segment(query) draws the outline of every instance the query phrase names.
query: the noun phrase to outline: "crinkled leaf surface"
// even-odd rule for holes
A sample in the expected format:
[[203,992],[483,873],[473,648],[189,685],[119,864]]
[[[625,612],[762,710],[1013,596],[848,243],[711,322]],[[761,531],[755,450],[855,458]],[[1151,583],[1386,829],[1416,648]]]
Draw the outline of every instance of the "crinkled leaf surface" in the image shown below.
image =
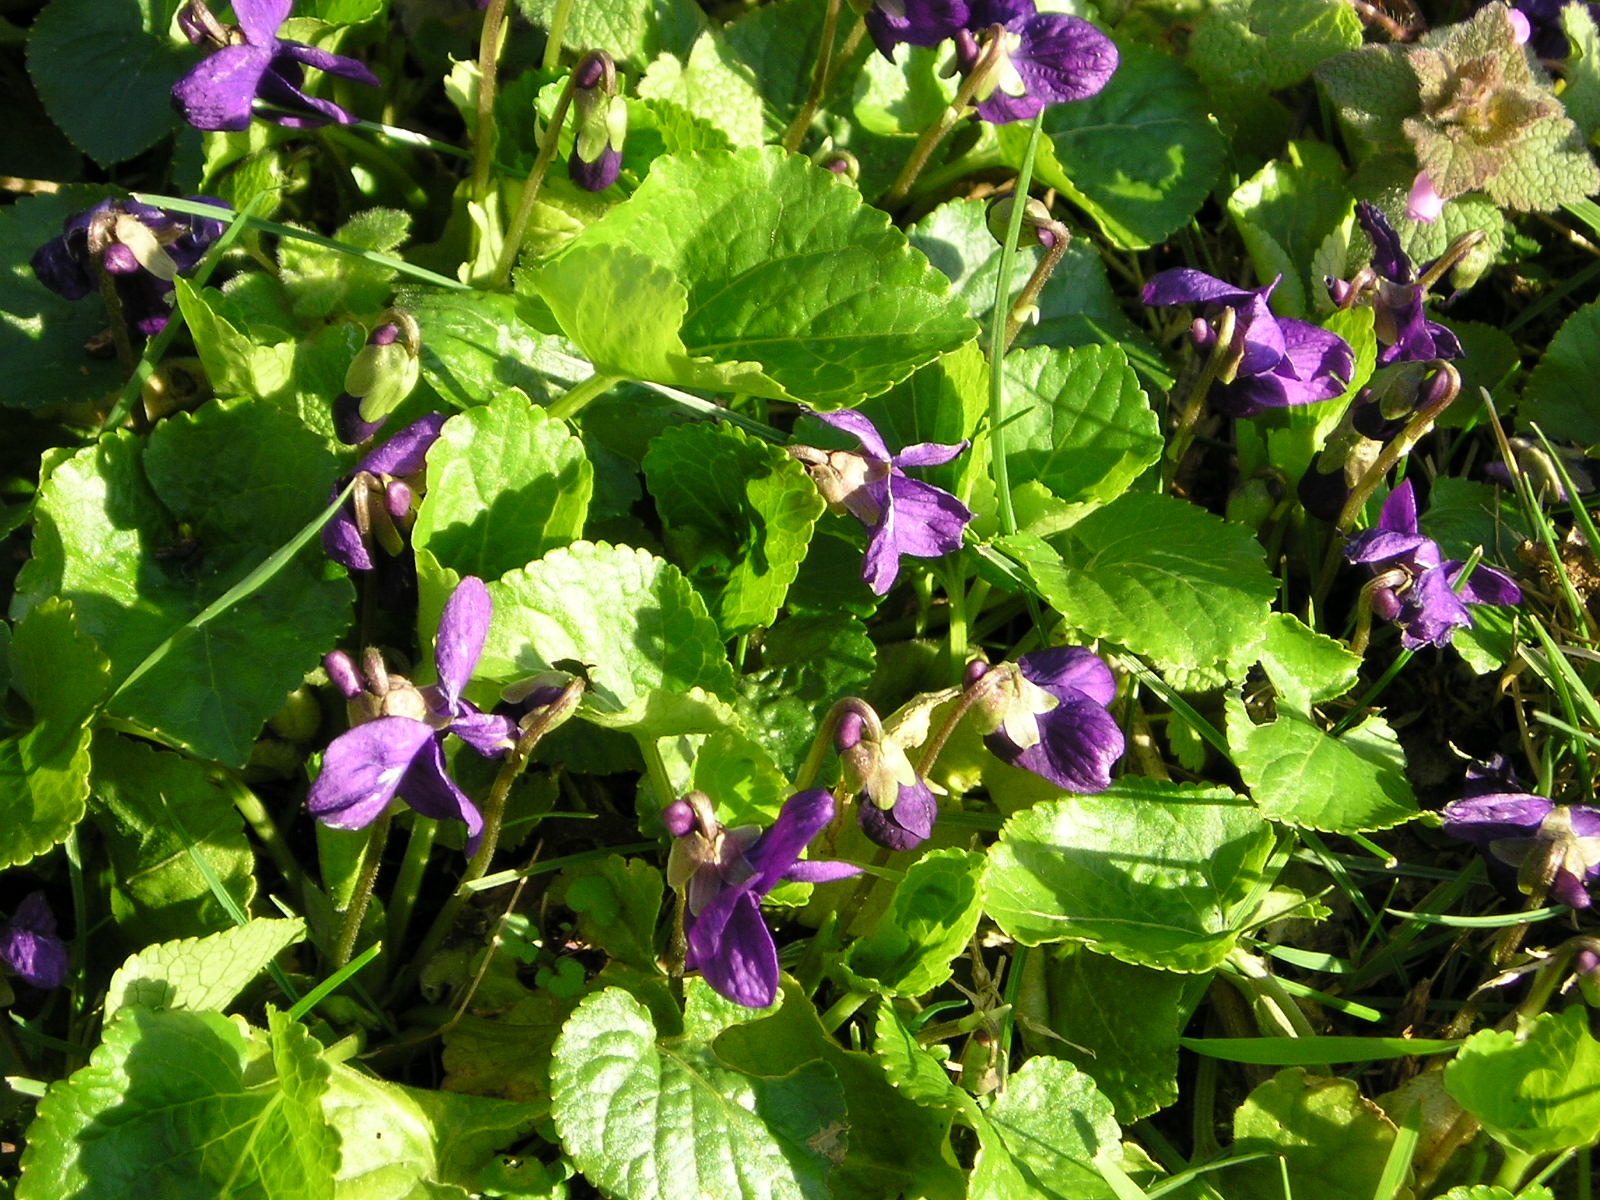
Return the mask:
[[[395,269],[352,254],[297,239],[284,238],[279,246],[280,278],[292,302],[295,315],[305,321],[321,320],[339,311],[363,314],[381,310],[387,300]],[[411,229],[411,215],[401,210],[372,207],[354,215],[335,231],[333,239],[353,249],[392,253],[406,241]]]
[[577,539],[582,531],[593,486],[593,470],[581,442],[562,421],[551,418],[514,387],[498,393],[490,402],[449,418],[428,456],[427,490],[412,531],[413,546],[427,549],[442,566],[491,581]]
[[320,1104],[329,1071],[318,1046],[300,1026],[287,1024],[275,1029],[267,1047],[249,1037],[233,1020],[213,1012],[161,1011],[133,1007],[110,1025],[87,1066],[51,1086],[29,1131],[18,1200],[54,1200],[67,1194],[89,1200],[120,1200],[140,1194],[177,1200],[258,1197],[268,1200],[332,1199],[339,1149],[322,1120]]
[[1327,57],[1362,45],[1362,26],[1353,9],[1337,0],[1237,0],[1202,11],[1190,36],[1186,61],[1205,82],[1267,91],[1280,89],[1302,81]]
[[[254,852],[245,836],[243,820],[232,803],[242,785],[194,760],[104,730],[96,734],[92,747],[94,798],[92,821],[102,837],[113,868],[110,884],[112,916],[135,945],[231,928],[233,923],[196,859],[203,859],[216,879],[242,910],[248,911],[256,890]],[[221,1009],[223,1003],[196,1003],[184,1007]]]
[[110,666],[93,642],[78,634],[71,604],[53,597],[44,601],[17,624],[8,650],[15,689],[29,701],[36,724],[18,736],[0,743],[0,786],[7,797],[7,818],[0,826],[0,865],[21,865],[64,840],[83,817],[89,797],[89,722],[110,689]]
[[1115,500],[1147,468],[1159,460],[1164,444],[1155,414],[1122,352],[1115,347],[1084,346],[1070,349],[1037,347],[1013,352],[1006,357],[1007,403],[1011,417],[1006,428],[1006,455],[1013,486],[1036,480],[1064,502],[1099,505]]
[[33,557],[20,577],[13,613],[25,612],[50,594],[72,599],[82,631],[93,637],[111,660],[114,679],[124,679],[171,638],[166,655],[110,700],[107,710],[200,757],[242,766],[259,729],[341,633],[350,618],[351,588],[345,580],[325,578],[321,547],[310,545],[259,589],[197,629],[187,623],[279,548],[325,506],[337,469],[322,439],[264,401],[209,404],[197,414],[180,414],[160,423],[144,446],[129,434],[113,435],[59,463],[41,490]]
[[974,932],[981,912],[980,879],[984,859],[978,854],[953,848],[930,852],[912,864],[894,892],[888,909],[868,935],[851,944],[844,960],[853,984],[889,995],[920,996],[949,980],[952,961],[964,951]]
[[1405,756],[1391,728],[1380,716],[1373,716],[1337,738],[1324,731],[1319,723],[1281,708],[1275,721],[1254,725],[1236,693],[1227,699],[1227,736],[1240,772],[1263,815],[1286,824],[1330,832],[1349,833],[1389,828],[1416,816],[1418,803],[1405,774]]
[[855,191],[804,159],[772,149],[660,159],[631,199],[613,208],[531,275],[531,282],[568,335],[603,373],[683,386],[739,391],[780,399],[799,398],[819,409],[841,408],[885,389],[917,367],[971,339],[977,330],[944,279]]
[[[1173,57],[1139,44],[1119,44],[1120,64],[1107,86],[1097,95],[1082,101],[1049,105],[1044,118],[1045,143],[1040,146],[1036,170],[1040,182],[1056,187],[1088,213],[1109,239],[1126,249],[1141,249],[1161,241],[1193,216],[1215,182],[1227,152],[1225,140],[1210,120],[1210,99],[1194,75]],[[1019,164],[1027,142],[1027,130],[1019,123],[998,128],[1007,162]]]
[[833,616],[791,616],[775,625],[764,640],[762,667],[739,677],[737,707],[748,732],[774,756],[775,760],[791,769],[797,768],[825,711],[840,697],[861,691],[872,677],[878,649],[857,617],[842,614]]
[[1445,1069],[1446,1090],[1502,1144],[1527,1154],[1540,1155],[1592,1144],[1600,1134],[1600,1044],[1589,1034],[1585,1007],[1577,1004],[1560,1013],[1542,1013],[1531,1020],[1520,1021],[1518,1030],[1486,1030],[1472,1036]]
[[1129,1123],[1162,1109],[1178,1100],[1179,1001],[1187,982],[1184,976],[1129,963],[1070,944],[1031,954],[1026,961],[1018,1012],[1018,1026],[1031,1050],[1069,1060],[1093,1079],[1100,1092],[1114,1105],[1118,1121]]
[[112,976],[106,999],[106,1015],[108,1022],[124,1009],[224,1011],[244,989],[283,950],[305,938],[305,922],[298,918],[281,920],[258,918],[242,926],[234,926],[203,937],[179,939],[147,947],[126,960]]
[[548,669],[556,660],[574,660],[587,666],[592,684],[586,703],[599,712],[616,713],[648,701],[652,693],[683,694],[700,687],[719,697],[732,695],[733,677],[718,630],[688,580],[676,568],[640,549],[579,541],[489,585],[494,605],[493,623],[476,675],[504,685]]
[[1043,599],[1072,625],[1091,637],[1105,638],[1171,666],[1204,667],[1228,660],[1258,637],[1277,586],[1266,568],[1262,547],[1247,527],[1225,522],[1191,504],[1163,495],[1129,492],[1083,518],[1058,539],[1059,553],[1040,538],[1024,534],[1002,539],[1000,545],[1019,560]]
[[1183,972],[1205,971],[1221,963],[1237,939],[1241,922],[1234,911],[1258,887],[1273,840],[1272,830],[1248,802],[1225,789],[1177,787],[1128,777],[1097,796],[1069,796],[1036,805],[1008,819],[990,853],[985,883],[985,909],[1008,935],[1028,946],[1071,939],[1128,962]]
[[[1353,214],[1354,200],[1343,184],[1344,165],[1331,149],[1318,143],[1292,143],[1290,160],[1275,159],[1235,190],[1228,202],[1228,211],[1245,242],[1259,280],[1264,283],[1282,277],[1271,299],[1274,310],[1281,316],[1304,319],[1316,313],[1313,297],[1325,290],[1323,279],[1316,277],[1314,257],[1325,239]],[[1354,19],[1354,12],[1337,2],[1330,7]]]
[[[568,45],[608,51],[619,62],[638,67],[662,53],[686,54],[707,22],[704,15],[692,0],[609,0],[605,4],[572,5],[564,38]],[[517,6],[525,17],[541,30],[548,30],[559,0],[517,0]]]
[[577,913],[579,935],[588,943],[614,958],[651,973],[657,970],[654,936],[665,886],[661,873],[645,862],[610,855],[600,861],[582,863],[564,869],[552,891],[552,898]]
[[423,338],[419,359],[423,379],[446,401],[463,408],[486,403],[508,388],[518,388],[540,404],[593,373],[585,363],[564,352],[559,339],[541,332],[524,319],[517,296],[488,292],[462,293],[411,289],[401,294],[401,300],[416,319]]
[[0,379],[0,406],[29,409],[103,397],[123,381],[115,362],[89,355],[84,345],[109,326],[105,305],[96,294],[72,302],[47,289],[35,276],[28,260],[41,245],[61,235],[64,221],[104,198],[104,189],[68,187],[53,195],[20,196],[0,209],[0,338],[0,359],[7,367]]
[[1242,1164],[1216,1174],[1215,1185],[1231,1200],[1251,1200],[1283,1190],[1279,1161],[1283,1162],[1294,1197],[1309,1200],[1372,1200],[1396,1133],[1395,1126],[1377,1105],[1362,1097],[1354,1080],[1310,1075],[1301,1068],[1288,1068],[1254,1090],[1236,1112],[1234,1120],[1234,1154],[1265,1153],[1273,1157]]
[[1111,1103],[1098,1091],[1092,1078],[1063,1060],[1040,1054],[1030,1059],[1008,1079],[1007,1088],[986,1114],[1030,1186],[1027,1194],[1051,1200],[1116,1200],[1116,1195],[1091,1163],[1103,1153],[1118,1157],[1121,1132],[1114,1117]]
[[148,148],[180,124],[170,102],[170,89],[197,57],[167,37],[168,6],[152,0],[52,0],[33,21],[28,46],[28,68],[39,95],[52,119],[78,147],[103,166],[128,159]]
[[770,1200],[790,1197],[823,1200],[830,1195],[827,1179],[844,1137],[845,1102],[837,1074],[829,1065],[815,1059],[782,1076],[751,1075],[721,1063],[709,1042],[736,1016],[725,1003],[694,1002],[710,991],[701,982],[688,982],[691,1004],[682,1037],[661,1038],[647,1008],[625,992],[611,987],[586,999],[567,1021],[556,1043],[552,1077],[552,1115],[565,1149],[586,1176],[605,1192],[641,1200],[735,1195]]
[[824,508],[823,500],[797,460],[729,425],[695,423],[670,428],[652,442],[643,464],[647,485],[665,525],[667,545],[704,597],[724,636],[729,637],[773,623],[807,553],[814,525]]
[[684,62],[671,55],[662,55],[652,62],[639,83],[638,93],[642,98],[671,101],[720,130],[734,146],[759,146],[763,140],[764,126],[761,99],[753,74],[716,30],[707,30],[695,42]]

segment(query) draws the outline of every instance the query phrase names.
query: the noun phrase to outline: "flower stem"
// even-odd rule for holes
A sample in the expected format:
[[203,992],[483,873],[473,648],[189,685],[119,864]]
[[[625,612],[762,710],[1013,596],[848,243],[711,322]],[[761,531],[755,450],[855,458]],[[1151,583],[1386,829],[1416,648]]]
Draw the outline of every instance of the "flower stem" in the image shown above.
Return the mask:
[[304,905],[304,898],[315,889],[301,867],[274,820],[253,791],[232,776],[225,776],[225,785],[230,789],[233,804],[266,849],[274,864]]
[[1003,42],[1000,36],[990,36],[977,63],[964,80],[954,99],[935,124],[925,131],[913,148],[900,174],[879,202],[879,207],[892,210],[900,205],[932,154],[965,115],[980,85],[996,67],[1003,52]]
[[381,863],[390,823],[390,816],[386,811],[372,826],[364,852],[360,873],[336,940],[332,966],[336,969],[344,966],[352,956],[362,922],[371,900]]
[[547,412],[550,416],[563,419],[572,417],[588,404],[622,381],[623,377],[606,375],[597,372],[574,386],[548,406]]
[[1009,310],[1005,325],[1004,350],[1009,350],[1025,319],[1024,315],[1033,309],[1044,286],[1065,255],[1071,234],[1063,223],[1052,221],[1045,227],[1054,237],[1054,241]]
[[558,66],[566,28],[572,7],[572,0],[558,0],[552,18],[542,60],[542,69],[547,72],[553,72]]
[[839,998],[820,1018],[820,1023],[825,1030],[831,1032],[846,1022],[865,1004],[873,997],[868,992],[851,991]]
[[[1215,341],[1202,369],[1194,380],[1178,408],[1178,419],[1164,459],[1162,475],[1162,492],[1171,492],[1192,443],[1212,385],[1217,378],[1234,339],[1236,312],[1231,308],[1224,308],[1218,318]],[[1169,409],[1173,403],[1169,396]]]
[[388,939],[393,946],[402,946],[438,829],[438,821],[422,818],[414,821],[403,860],[390,895],[388,910]]
[[477,203],[484,204],[487,195],[494,139],[494,105],[497,83],[498,58],[501,50],[506,0],[490,0],[484,15],[479,48],[479,78],[473,146],[473,173],[472,196]]
[[820,43],[807,94],[799,111],[786,130],[781,140],[782,148],[791,153],[797,152],[815,114],[831,71],[834,45],[841,0],[827,0],[821,31]]
[[839,719],[847,712],[855,712],[861,716],[868,729],[875,731],[877,736],[881,736],[881,730],[876,713],[859,699],[847,697],[837,702],[830,708],[820,724],[807,756],[793,781],[796,792],[808,790],[817,779],[832,743],[832,738]]
[[517,210],[507,231],[493,277],[495,287],[506,287],[517,258],[533,208],[560,141],[560,136],[574,92],[573,77],[569,75],[558,99],[550,121],[543,133],[539,153],[523,187]]

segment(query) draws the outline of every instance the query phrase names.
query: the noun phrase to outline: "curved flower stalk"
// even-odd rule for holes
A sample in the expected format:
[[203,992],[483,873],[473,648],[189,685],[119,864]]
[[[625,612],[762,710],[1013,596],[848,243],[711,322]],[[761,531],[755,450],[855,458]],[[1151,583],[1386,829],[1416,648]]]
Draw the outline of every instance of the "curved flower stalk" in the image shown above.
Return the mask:
[[1174,268],[1154,276],[1144,287],[1143,302],[1154,307],[1196,302],[1209,306],[1210,320],[1196,320],[1192,335],[1198,347],[1214,356],[1214,373],[1209,395],[1218,409],[1228,415],[1245,418],[1275,408],[1290,407],[1334,398],[1344,393],[1354,370],[1354,355],[1348,344],[1337,335],[1307,322],[1274,316],[1266,302],[1279,280],[1257,289],[1243,289],[1191,268]]
[[[220,220],[169,212],[131,199],[108,199],[65,221],[62,234],[36,249],[29,263],[40,283],[64,298],[76,301],[98,289],[101,270],[111,280],[126,328],[140,340],[158,334],[168,322],[172,309],[173,279],[193,269],[225,228]],[[225,208],[219,200],[198,195],[192,200]]]
[[57,934],[56,920],[42,892],[35,891],[22,900],[0,932],[0,960],[12,975],[35,987],[52,989],[65,983],[68,967],[68,957],[65,945]]
[[875,594],[885,595],[898,577],[900,556],[938,557],[960,548],[965,527],[974,514],[951,493],[908,476],[903,468],[938,465],[949,462],[969,446],[967,440],[957,444],[923,443],[907,447],[898,454],[891,454],[872,421],[857,411],[810,414],[857,439],[861,451],[826,451],[804,446],[791,446],[790,451],[806,468],[831,509],[855,516],[870,533],[862,577]]
[[1125,751],[1125,737],[1106,708],[1115,697],[1115,681],[1108,667],[1095,653],[1080,647],[1058,647],[1022,655],[1015,663],[995,667],[978,661],[968,666],[968,690],[980,690],[974,705],[987,748],[1004,762],[1033,773],[1067,791],[1095,794],[1111,786],[1111,769]]
[[408,528],[413,510],[413,482],[425,467],[427,453],[439,436],[446,418],[440,414],[431,414],[410,425],[362,459],[353,472],[338,481],[329,496],[330,502],[353,478],[358,481],[349,501],[320,531],[324,549],[330,558],[351,570],[368,571],[375,568],[374,543],[391,556],[399,556],[407,545],[402,531]]
[[884,731],[874,712],[862,703],[846,701],[860,706],[846,710],[840,717],[834,733],[834,745],[843,766],[845,785],[860,796],[856,806],[859,825],[867,838],[883,848],[899,851],[912,849],[929,837],[938,814],[937,802],[924,779],[916,771],[900,744]]
[[350,701],[358,723],[330,744],[308,797],[308,809],[318,820],[337,829],[363,829],[378,819],[397,794],[416,811],[432,819],[458,819],[466,825],[468,855],[475,852],[484,823],[479,810],[446,773],[443,745],[446,735],[458,737],[483,757],[498,758],[516,742],[517,727],[505,717],[482,713],[462,695],[480,656],[493,610],[485,583],[472,576],[464,578],[447,601],[440,619],[434,649],[439,683],[418,689],[401,676],[387,674],[377,653],[368,653],[365,687],[348,655],[329,655],[329,675]]
[[1376,576],[1368,586],[1373,613],[1400,625],[1402,644],[1408,650],[1448,645],[1457,629],[1473,626],[1468,604],[1515,605],[1521,601],[1521,591],[1509,576],[1491,567],[1478,565],[1458,592],[1455,585],[1466,563],[1460,560],[1445,560],[1437,543],[1419,532],[1416,501],[1409,479],[1393,490],[1385,501],[1378,525],[1353,536],[1345,548],[1346,561],[1368,565]]
[[754,826],[726,829],[717,821],[708,795],[695,791],[666,807],[662,816],[674,839],[668,863],[668,881],[682,896],[687,947],[686,968],[699,970],[716,992],[749,1008],[767,1008],[776,998],[779,975],[775,943],[760,914],[760,902],[780,881],[827,882],[858,874],[861,868],[840,861],[800,861],[807,844],[834,818],[834,801],[827,790],[815,789],[790,796],[773,825],[764,833]]
[[381,83],[361,62],[300,43],[277,38],[277,31],[290,14],[293,0],[232,0],[238,24],[224,27],[201,0],[191,0],[179,14],[179,24],[192,44],[210,46],[214,51],[172,87],[173,102],[188,123],[203,131],[241,131],[250,127],[256,99],[288,112],[263,114],[265,119],[292,128],[315,128],[329,123],[350,124],[358,119],[334,102],[310,96],[301,90],[306,66],[371,86]]

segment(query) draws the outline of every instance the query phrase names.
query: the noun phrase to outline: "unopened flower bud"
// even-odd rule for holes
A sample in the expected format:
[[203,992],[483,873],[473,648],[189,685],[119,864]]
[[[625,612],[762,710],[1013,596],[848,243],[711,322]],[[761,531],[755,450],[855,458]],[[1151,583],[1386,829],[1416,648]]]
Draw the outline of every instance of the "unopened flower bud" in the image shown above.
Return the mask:
[[395,521],[402,521],[411,513],[413,494],[411,489],[403,480],[390,480],[385,489],[385,508]]
[[[1031,239],[1047,250],[1055,246],[1057,239],[1057,223],[1052,219],[1048,208],[1042,201],[1030,196],[1025,203],[1022,227],[1022,245]],[[986,224],[991,234],[999,244],[1004,245],[1009,229],[1015,202],[1014,195],[1006,195],[991,201],[986,210]]]
[[627,105],[619,94],[614,62],[604,51],[592,51],[581,60],[573,73],[574,147],[568,166],[571,179],[586,191],[601,192],[612,186],[620,175],[623,145],[627,128]]
[[372,436],[388,417],[410,395],[420,376],[420,332],[413,318],[403,310],[395,309],[385,315],[390,318],[375,328],[348,368],[344,382],[345,392],[333,402],[336,433],[346,444],[356,444]]
[[101,260],[104,268],[108,273],[122,275],[133,274],[142,269],[137,257],[131,248],[121,243],[114,242],[107,246]]
[[694,814],[690,805],[680,798],[672,802],[662,812],[663,823],[670,835],[676,838],[686,836],[694,826]]
[[963,688],[970,688],[987,675],[991,668],[989,664],[980,659],[968,663],[963,673]]
[[349,700],[354,700],[365,690],[362,676],[351,656],[344,651],[336,650],[325,656],[323,664],[331,683]]

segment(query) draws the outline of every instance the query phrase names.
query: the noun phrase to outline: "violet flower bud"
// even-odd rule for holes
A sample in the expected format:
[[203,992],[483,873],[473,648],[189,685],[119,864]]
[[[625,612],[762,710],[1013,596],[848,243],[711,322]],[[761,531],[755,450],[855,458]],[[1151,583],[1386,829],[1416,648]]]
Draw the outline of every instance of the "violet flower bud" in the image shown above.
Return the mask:
[[347,370],[343,394],[335,400],[333,408],[337,435],[347,444],[357,444],[373,436],[397,407],[409,396],[420,376],[420,330],[409,312],[396,308],[385,314],[386,320],[375,327]]
[[362,676],[351,656],[343,651],[335,650],[324,657],[323,664],[330,681],[344,696],[348,700],[355,700],[365,690]]
[[875,843],[891,850],[909,850],[928,838],[937,815],[937,803],[925,781],[916,772],[902,748],[892,737],[886,737],[874,713],[862,703],[859,708],[846,711],[835,726],[834,744],[844,768],[844,784],[861,795],[856,811],[863,833]]
[[602,51],[592,51],[581,60],[573,73],[574,148],[568,164],[569,174],[575,183],[589,192],[604,191],[615,183],[620,174],[623,146],[627,129],[627,104],[619,94],[615,66],[609,55]]

